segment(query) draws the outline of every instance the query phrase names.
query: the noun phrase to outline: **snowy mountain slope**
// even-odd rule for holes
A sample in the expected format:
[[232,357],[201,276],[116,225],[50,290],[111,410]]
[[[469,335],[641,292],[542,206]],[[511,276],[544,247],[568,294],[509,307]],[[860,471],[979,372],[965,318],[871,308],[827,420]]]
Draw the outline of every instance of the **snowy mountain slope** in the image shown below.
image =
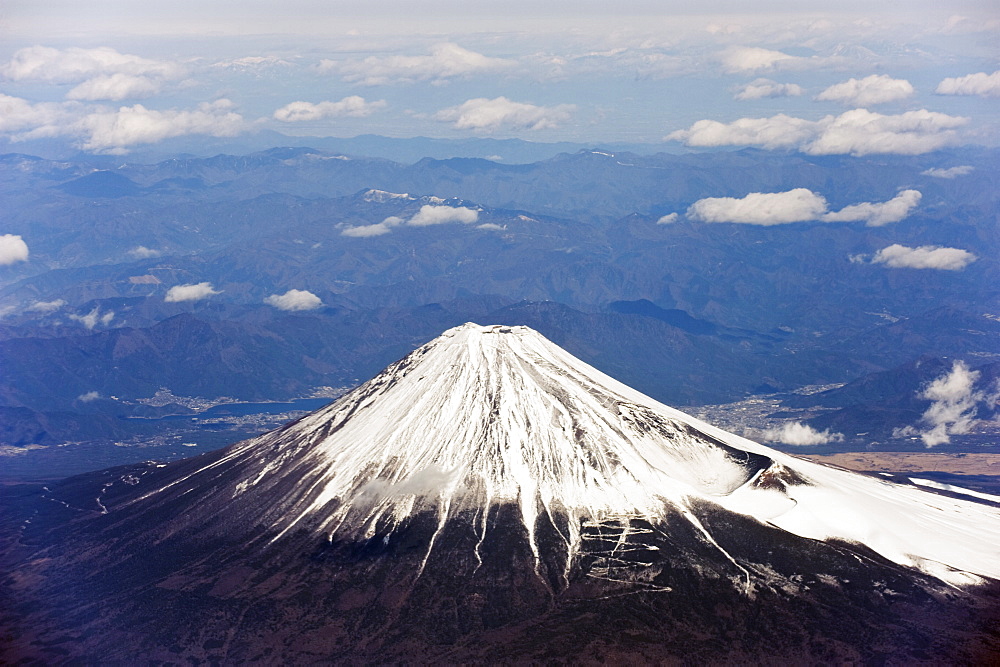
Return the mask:
[[[698,503],[708,502],[805,538],[860,543],[893,562],[917,568],[954,584],[977,583],[982,576],[1000,580],[1000,509],[994,504],[977,504],[804,461],[722,431],[650,399],[590,367],[527,327],[463,325],[444,333],[333,404],[282,429],[235,446],[217,460],[147,492],[129,503],[139,506],[190,493],[199,498],[197,508],[266,526],[270,542],[301,529],[330,540],[392,539],[393,529],[420,513],[431,513],[441,529],[451,517],[472,517],[480,546],[486,537],[491,506],[516,505],[536,561],[540,556],[536,528],[543,514],[560,534],[565,572],[579,554],[582,524],[636,518],[655,523],[679,512],[710,540],[714,539],[690,510]],[[435,546],[432,536],[424,561]]]

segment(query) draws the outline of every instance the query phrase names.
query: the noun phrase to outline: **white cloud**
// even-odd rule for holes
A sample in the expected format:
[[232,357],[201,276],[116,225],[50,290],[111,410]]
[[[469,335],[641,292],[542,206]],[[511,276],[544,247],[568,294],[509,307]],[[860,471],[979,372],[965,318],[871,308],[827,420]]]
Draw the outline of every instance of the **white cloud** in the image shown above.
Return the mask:
[[925,110],[912,111],[897,115],[883,115],[863,109],[854,109],[839,116],[824,126],[821,133],[804,148],[807,153],[819,155],[828,154],[850,154],[858,156],[876,153],[891,153],[909,155],[919,154],[933,151],[956,142],[958,138],[954,130],[967,123],[969,119]]
[[794,148],[813,155],[848,154],[859,156],[877,153],[890,153],[911,155],[929,152],[957,142],[959,138],[956,129],[966,124],[969,119],[925,110],[911,111],[896,115],[885,115],[862,109],[855,109],[836,116],[827,116],[817,121],[811,121],[779,114],[769,118],[744,118],[728,123],[709,120],[699,120],[688,129],[672,132],[665,139],[679,141],[691,146],[716,146],[749,145],[771,149],[782,148]]
[[922,429],[910,426],[894,430],[893,435],[897,437],[919,436],[928,448],[950,442],[950,435],[967,433],[974,424],[977,404],[987,399],[986,392],[974,390],[974,386],[980,375],[979,371],[971,371],[963,361],[955,361],[950,371],[930,383],[918,394],[918,398],[933,401],[921,418]]
[[82,149],[115,154],[127,153],[127,148],[136,144],[155,143],[167,138],[192,134],[202,134],[219,137],[233,137],[247,128],[242,116],[232,110],[233,106],[229,100],[221,99],[214,102],[201,104],[196,110],[157,110],[149,109],[140,104],[121,107],[117,110],[106,110],[88,114],[74,125],[83,136]]
[[33,134],[40,136],[53,136],[64,133],[63,127],[69,124],[76,117],[65,104],[57,103],[32,103],[22,98],[13,97],[0,93],[0,132],[7,133],[27,132],[24,136],[14,135],[14,138],[27,138]]
[[712,120],[698,120],[689,129],[672,132],[664,139],[682,142],[688,146],[707,147],[738,145],[754,145],[769,149],[801,147],[817,135],[818,122],[779,114],[769,118],[742,118],[730,123],[724,123]]
[[101,398],[99,391],[94,391],[87,392],[78,396],[77,400],[84,403],[92,402]]
[[755,47],[733,47],[720,54],[721,61],[726,70],[732,73],[739,73],[773,69],[778,64],[796,60],[796,57],[778,51]]
[[767,79],[761,78],[753,81],[741,87],[734,96],[734,99],[743,101],[750,100],[791,96],[800,96],[804,94],[803,88],[796,84],[790,84],[780,83]]
[[512,101],[502,96],[493,99],[481,98],[470,99],[460,105],[441,110],[434,115],[435,120],[453,123],[456,129],[471,129],[477,131],[492,132],[502,128],[536,130],[554,128],[570,119],[572,113],[575,109],[575,105],[559,105],[551,107],[540,106]]
[[753,224],[766,226],[813,220],[819,219],[826,211],[827,203],[823,197],[805,188],[797,188],[786,192],[770,193],[750,193],[742,198],[723,197],[701,199],[692,204],[685,215],[690,219],[705,222],[727,222]]
[[930,269],[958,271],[963,269],[976,260],[976,256],[965,250],[956,248],[932,246],[923,246],[912,248],[898,244],[894,244],[878,251],[872,260],[872,263],[880,263],[892,268]]
[[477,229],[485,230],[490,231],[503,231],[507,229],[506,225],[502,225],[495,223],[484,223],[476,226]]
[[148,97],[159,92],[162,84],[147,77],[120,73],[98,76],[83,82],[69,91],[66,96],[69,100],[105,100],[118,101],[126,99],[135,99]]
[[144,259],[157,257],[162,253],[158,250],[149,248],[140,245],[127,251],[129,255],[137,259]]
[[949,168],[929,168],[920,174],[937,178],[952,179],[961,176],[967,175],[973,171],[974,167],[967,165],[962,165]]
[[478,211],[465,207],[457,207],[425,205],[407,222],[413,226],[424,226],[452,223],[472,224],[478,220]]
[[302,311],[316,309],[323,305],[321,299],[314,294],[306,290],[291,289],[282,295],[273,294],[264,299],[264,303],[285,311]]
[[382,100],[368,102],[361,96],[348,96],[337,102],[326,101],[315,103],[300,101],[293,102],[275,111],[273,117],[279,121],[287,122],[314,121],[332,117],[366,117],[386,106],[386,102]]
[[669,224],[673,223],[677,221],[679,217],[678,213],[675,212],[661,216],[658,220],[656,224]]
[[391,231],[393,227],[403,223],[403,219],[396,216],[391,216],[376,224],[351,227],[343,230],[341,234],[345,236],[362,238],[367,237],[372,237],[387,234]]
[[1000,70],[989,74],[981,72],[954,78],[946,78],[940,82],[935,91],[937,94],[948,95],[974,95],[986,97],[993,97],[1000,96]]
[[860,79],[852,78],[846,81],[828,87],[815,98],[820,101],[831,101],[850,106],[865,106],[901,100],[913,95],[914,89],[910,82],[904,79],[895,79],[884,75],[873,75]]
[[868,226],[879,226],[900,221],[909,215],[912,210],[918,205],[922,197],[919,191],[909,189],[901,192],[895,197],[889,201],[876,203],[860,203],[847,206],[839,211],[827,213],[821,219],[827,222],[844,222],[865,221]]
[[214,290],[212,283],[202,282],[195,284],[186,284],[173,286],[167,292],[164,298],[164,302],[181,302],[201,300],[222,292]]
[[50,301],[37,301],[25,310],[33,312],[50,313],[60,309],[68,303],[65,300],[61,299]]
[[69,315],[69,319],[80,322],[89,330],[94,329],[99,323],[105,326],[109,325],[114,317],[114,311],[109,311],[101,316],[99,306],[95,306],[88,314],[82,316],[73,314]]
[[20,235],[4,234],[0,236],[0,266],[13,264],[17,262],[27,261],[29,254],[29,248]]
[[806,424],[799,422],[791,422],[778,427],[768,429],[761,431],[761,437],[766,440],[796,446],[808,446],[825,444],[844,440],[843,434],[837,433],[832,433],[828,430],[818,431]]
[[322,60],[318,68],[322,71],[336,71],[347,81],[371,86],[395,83],[410,83],[428,81],[434,83],[442,83],[453,78],[467,76],[475,73],[499,70],[512,66],[512,61],[489,57],[466,49],[454,43],[441,43],[431,47],[429,55],[408,56],[400,55],[382,57],[372,56],[363,60],[340,63],[329,60]]
[[33,46],[17,50],[9,62],[0,66],[0,76],[15,81],[38,81],[52,83],[78,83],[94,77],[118,73],[130,75],[147,75],[163,77],[177,77],[183,72],[182,68],[172,63],[147,59],[134,55],[121,53],[109,47],[56,49],[42,46]]
[[424,227],[434,225],[454,223],[471,224],[478,221],[478,211],[467,207],[455,207],[435,205],[424,205],[408,220],[395,216],[391,216],[376,224],[351,227],[344,229],[340,234],[351,237],[371,237],[384,235],[390,233],[394,227],[401,225]]

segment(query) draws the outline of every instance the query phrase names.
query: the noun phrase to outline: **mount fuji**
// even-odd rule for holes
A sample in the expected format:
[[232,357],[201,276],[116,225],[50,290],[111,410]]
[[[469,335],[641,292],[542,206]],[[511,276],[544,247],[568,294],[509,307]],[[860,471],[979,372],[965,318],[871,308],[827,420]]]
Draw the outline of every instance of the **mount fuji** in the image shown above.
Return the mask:
[[494,662],[498,661],[769,662],[974,662],[1000,654],[1000,498],[910,486],[805,461],[722,431],[645,396],[585,364],[529,328],[469,324],[442,334],[329,406],[269,433],[202,456],[166,465],[150,463],[81,475],[29,493],[6,491],[11,511],[1,525],[4,588],[11,593],[0,618],[10,657],[42,660],[274,662]]

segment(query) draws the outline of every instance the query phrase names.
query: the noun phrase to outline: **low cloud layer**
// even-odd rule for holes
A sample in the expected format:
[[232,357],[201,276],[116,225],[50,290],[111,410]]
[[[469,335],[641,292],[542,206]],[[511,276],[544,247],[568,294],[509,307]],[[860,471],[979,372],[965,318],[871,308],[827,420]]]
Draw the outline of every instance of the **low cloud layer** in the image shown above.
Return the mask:
[[174,286],[169,289],[164,297],[164,301],[169,302],[184,302],[201,300],[220,293],[219,291],[214,290],[212,283],[208,282],[203,282],[195,284],[187,284]]
[[368,102],[361,96],[348,96],[337,102],[326,101],[315,103],[300,101],[293,102],[275,111],[273,117],[277,120],[284,122],[293,122],[316,121],[327,118],[344,117],[351,117],[356,118],[367,117],[386,106],[386,102],[382,100]]
[[165,82],[180,78],[185,70],[175,63],[154,60],[130,54],[123,54],[110,47],[57,49],[43,46],[33,46],[18,50],[8,62],[0,66],[0,76],[12,81],[63,84],[78,84],[67,92],[65,99],[87,101],[116,101],[145,98],[160,93]]
[[460,105],[439,111],[433,116],[436,120],[453,123],[453,127],[483,132],[494,132],[502,129],[513,130],[539,130],[555,128],[569,120],[575,108],[572,104],[547,107],[512,101],[502,96],[493,99],[481,98],[470,99]]
[[304,311],[316,309],[323,306],[322,300],[318,296],[307,290],[292,289],[281,295],[275,294],[269,296],[264,299],[264,303],[284,311]]
[[812,69],[832,64],[837,60],[826,57],[815,56],[807,57],[790,55],[781,51],[757,47],[740,46],[730,48],[720,54],[719,59],[727,72],[737,74],[769,71],[781,69],[798,70]]
[[703,222],[720,223],[741,223],[767,226],[817,220],[825,222],[854,222],[863,221],[869,226],[880,226],[902,220],[914,210],[921,200],[921,193],[915,190],[905,190],[889,201],[873,203],[867,202],[850,205],[836,212],[829,212],[826,198],[805,188],[797,188],[789,191],[773,193],[750,193],[742,198],[723,197],[701,199],[690,206],[686,214],[687,219]]
[[737,100],[744,101],[766,98],[773,98],[795,96],[800,96],[804,94],[803,88],[796,84],[791,84],[779,83],[766,78],[758,79],[739,88],[733,98]]
[[981,401],[995,402],[1000,396],[1000,391],[988,397],[985,391],[975,389],[975,385],[980,376],[980,372],[970,370],[964,361],[955,361],[951,370],[932,382],[918,394],[919,398],[932,401],[931,405],[922,416],[919,424],[894,430],[893,437],[920,437],[927,448],[949,443],[951,435],[968,433],[975,423],[977,406]]
[[41,46],[32,46],[18,50],[7,63],[0,65],[0,76],[13,81],[31,81],[55,83],[76,83],[104,75],[122,74],[136,76],[176,77],[181,73],[181,68],[176,64],[144,58],[136,55],[123,54],[109,47],[59,49]]
[[863,109],[855,109],[836,116],[827,116],[815,122],[780,114],[767,118],[744,118],[728,123],[711,120],[699,120],[686,129],[670,133],[665,139],[696,147],[759,146],[768,149],[796,149],[812,155],[847,154],[858,156],[881,153],[913,155],[930,152],[958,142],[957,129],[967,124],[968,119],[922,109],[895,115],[885,115]]
[[28,260],[29,254],[28,246],[20,235],[6,234],[0,236],[0,265],[9,265]]
[[828,222],[846,222],[865,221],[867,226],[881,226],[900,221],[908,216],[917,206],[921,200],[922,196],[920,192],[915,190],[904,190],[891,200],[885,202],[873,203],[865,202],[847,206],[839,211],[828,213],[822,216],[822,220]]
[[824,198],[805,188],[798,188],[787,192],[771,193],[750,193],[742,198],[723,197],[701,199],[690,206],[686,214],[689,219],[704,222],[725,222],[761,225],[774,225],[805,221],[818,219],[827,209],[827,204]]
[[164,139],[193,134],[200,134],[218,137],[230,137],[238,135],[246,129],[246,124],[242,116],[233,110],[233,105],[229,100],[221,99],[214,102],[201,104],[194,110],[157,110],[149,109],[140,104],[115,110],[101,111],[86,115],[74,125],[84,137],[81,146],[86,150],[115,154],[125,153],[130,146],[159,142]]
[[874,264],[883,264],[891,268],[930,269],[956,271],[962,270],[977,259],[975,255],[965,250],[957,248],[932,246],[909,247],[898,244],[893,244],[877,252],[870,262]]
[[372,56],[364,59],[342,63],[330,60],[321,60],[319,67],[320,72],[338,72],[345,81],[371,86],[392,84],[426,82],[440,84],[454,78],[465,77],[478,73],[502,70],[513,65],[512,61],[487,56],[464,48],[455,43],[447,42],[434,45],[428,55],[414,55]]
[[128,251],[128,254],[135,259],[145,259],[157,257],[162,253],[160,251],[143,246],[140,245],[133,248]]
[[975,168],[968,165],[962,165],[949,168],[930,168],[920,173],[923,175],[945,179],[953,179],[957,177],[970,174]]
[[394,227],[402,225],[421,227],[452,223],[471,224],[477,222],[479,214],[477,210],[466,207],[455,207],[435,205],[423,205],[420,210],[407,220],[396,216],[391,216],[376,224],[351,227],[343,230],[341,234],[345,236],[362,238],[380,236],[390,233]]
[[993,97],[1000,96],[1000,70],[989,74],[981,72],[954,78],[947,78],[941,81],[935,90],[936,94]]
[[86,328],[90,330],[94,329],[98,324],[108,326],[116,314],[112,311],[101,314],[99,306],[95,306],[90,312],[85,315],[79,315],[73,314],[69,315],[69,319],[79,322]]
[[818,431],[806,424],[799,422],[791,422],[778,427],[763,430],[760,435],[763,440],[796,446],[811,446],[843,441],[843,434],[837,433],[832,433],[828,430]]
[[815,99],[821,101],[831,101],[850,106],[866,106],[902,100],[914,94],[914,89],[910,82],[904,79],[895,79],[884,75],[873,75],[860,79],[852,78],[844,82],[832,85],[820,93]]
[[52,301],[37,301],[26,308],[27,311],[32,312],[49,313],[54,312],[64,307],[67,303],[64,299],[57,299]]
[[478,211],[465,207],[457,207],[425,205],[407,222],[412,226],[426,226],[453,223],[471,224],[478,220]]

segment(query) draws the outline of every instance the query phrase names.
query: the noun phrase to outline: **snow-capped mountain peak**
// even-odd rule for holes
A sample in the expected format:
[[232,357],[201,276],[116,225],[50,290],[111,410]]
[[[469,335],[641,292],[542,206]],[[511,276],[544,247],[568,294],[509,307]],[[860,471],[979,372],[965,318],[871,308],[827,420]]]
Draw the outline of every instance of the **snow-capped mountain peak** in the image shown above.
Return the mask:
[[235,446],[214,462],[142,496],[141,500],[196,487],[213,489],[205,507],[223,507],[268,528],[271,543],[302,529],[330,540],[391,539],[395,529],[418,516],[433,515],[441,528],[452,519],[471,522],[481,545],[486,536],[492,507],[515,506],[537,561],[541,548],[534,532],[541,519],[557,530],[567,571],[579,551],[581,525],[611,521],[627,526],[634,518],[661,525],[665,517],[681,515],[711,543],[713,537],[689,509],[705,501],[805,538],[857,541],[891,561],[918,568],[953,583],[975,583],[982,576],[1000,579],[1000,509],[802,461],[723,431],[659,403],[601,373],[527,327],[484,326],[468,323],[445,332],[331,405],[281,429]]

